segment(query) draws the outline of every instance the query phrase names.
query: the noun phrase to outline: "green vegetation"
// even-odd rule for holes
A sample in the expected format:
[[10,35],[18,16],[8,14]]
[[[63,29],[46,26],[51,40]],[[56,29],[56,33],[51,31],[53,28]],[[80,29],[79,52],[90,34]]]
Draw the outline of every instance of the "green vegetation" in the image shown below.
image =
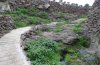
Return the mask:
[[80,18],[79,23],[75,25],[75,27],[73,29],[74,32],[78,33],[78,34],[82,32],[84,23],[85,23],[86,19],[87,18]]
[[81,64],[90,65],[97,65],[98,62],[96,57],[93,55],[92,55],[85,51],[86,47],[89,47],[90,43],[89,45],[89,39],[83,36],[80,36],[79,39],[75,44],[75,45],[70,46],[66,47],[67,52],[65,60],[66,60],[68,65],[83,65]]
[[54,14],[58,17],[57,20],[59,22],[64,22],[68,23],[69,22],[67,16],[72,16],[72,14],[60,12],[55,12]]
[[77,60],[79,57],[78,51],[74,48],[72,47],[67,49],[68,53],[67,55],[66,53],[66,59],[65,59],[67,62],[67,64],[76,65],[80,64],[79,63],[78,61],[77,63]]
[[63,28],[64,23],[57,23],[55,29],[52,31],[57,32],[61,32]]
[[18,8],[14,11],[3,13],[3,15],[8,15],[12,16],[12,17],[15,22],[17,28],[22,27],[23,27],[31,25],[40,24],[46,23],[50,23],[51,21],[49,17],[48,13],[44,12],[45,11],[40,11],[36,8],[35,7],[29,8],[19,7],[21,8]]
[[41,38],[38,39],[33,41],[32,41],[28,44],[27,45],[27,51],[26,49],[27,55],[30,59],[32,61],[32,65],[61,65],[59,64],[60,60],[60,53],[59,55],[60,48],[60,44],[56,42],[49,39]]
[[[28,43],[27,44],[25,50],[27,54],[28,57],[32,63],[32,65],[65,65],[63,64],[59,64],[62,62],[60,61],[62,57],[60,51],[61,53],[61,48],[65,48],[63,49],[68,52],[65,54],[65,58],[64,61],[67,62],[68,65],[81,65],[81,62],[77,61],[78,60],[82,60],[86,57],[91,56],[87,54],[88,55],[83,55],[79,54],[79,50],[84,49],[88,47],[89,47],[90,43],[89,45],[89,39],[85,37],[82,35],[79,33],[81,33],[83,29],[82,28],[84,24],[85,20],[86,22],[86,17],[87,16],[84,15],[80,16],[80,20],[79,22],[81,23],[73,23],[76,24],[75,26],[71,28],[72,30],[80,35],[78,41],[73,45],[68,45],[68,46],[63,44],[63,43],[61,44],[52,40],[44,38],[39,38],[35,40],[32,40]],[[34,25],[41,24],[50,23],[51,21],[50,17],[48,13],[44,11],[40,11],[40,10],[34,7],[29,8],[25,8],[22,7],[18,8],[14,11],[3,13],[3,15],[8,15],[12,16],[12,17],[15,22],[14,22],[17,28],[21,27],[25,27],[30,25]],[[53,30],[48,30],[50,31],[57,32],[55,33],[60,32],[61,32],[64,26],[69,25],[67,24],[72,24],[70,23],[72,22],[68,21],[67,16],[73,16],[73,14],[70,14],[61,12],[57,12],[53,15],[56,15],[58,17],[57,20],[59,23],[57,24],[55,29]],[[41,33],[44,31],[39,30],[34,32],[41,36]],[[96,61],[95,60],[91,61],[93,62],[93,65],[95,65],[95,62],[92,61]],[[87,61],[86,64],[86,65],[90,65]],[[62,46],[66,46],[66,48],[64,47]]]
[[[81,64],[88,65],[98,65],[97,62],[98,64],[97,58],[93,55],[90,54],[86,52],[85,51],[84,49],[86,48],[81,47],[81,49],[76,47],[72,47],[74,46],[67,48],[68,53],[66,55],[65,61],[66,60],[68,65],[83,65]],[[79,51],[80,49],[80,53]],[[82,49],[84,50],[81,50]]]
[[90,42],[88,41],[90,41],[87,37],[83,36],[79,36],[79,40],[78,40],[77,44],[79,44],[84,47],[89,47],[90,46]]
[[85,15],[81,15],[80,18],[87,18],[87,16]]
[[82,26],[79,24],[77,25],[73,28],[73,31],[77,33],[81,33],[82,31]]

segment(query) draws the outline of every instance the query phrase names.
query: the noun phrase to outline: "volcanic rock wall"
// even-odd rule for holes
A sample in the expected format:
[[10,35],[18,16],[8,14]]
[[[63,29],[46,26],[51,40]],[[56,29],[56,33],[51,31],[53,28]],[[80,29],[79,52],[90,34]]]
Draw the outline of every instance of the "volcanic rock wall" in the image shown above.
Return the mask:
[[75,14],[80,15],[87,14],[87,12],[88,12],[90,7],[86,8],[88,7],[79,6],[76,4],[63,4],[61,5],[60,3],[52,1],[50,1],[50,7],[51,5],[50,10],[51,11],[59,11],[67,13]]
[[83,14],[87,14],[87,13],[89,9],[89,7],[87,8],[88,7],[77,6],[79,5],[67,4],[61,4],[58,2],[46,0],[13,0],[9,1],[9,3],[11,7],[11,9],[14,9],[19,6],[28,6],[26,7],[32,6],[36,6],[37,8],[44,9],[45,10],[46,9],[50,11],[48,12],[53,12],[58,11],[68,13],[82,15]]
[[[100,0],[95,0],[95,2],[93,6],[93,8],[89,13],[88,20],[85,27],[85,35],[91,39],[91,43],[90,48],[93,50],[97,50],[98,46],[100,46]],[[99,48],[99,50],[100,50],[100,49]],[[99,55],[100,55],[100,54],[99,53]]]
[[0,16],[0,37],[1,37],[8,32],[13,29],[15,29],[15,26],[11,17],[9,16]]
[[17,8],[15,7],[19,7],[22,6],[27,7],[36,6],[38,8],[44,8],[44,9],[49,7],[50,6],[48,2],[50,1],[46,0],[10,0],[9,3],[11,7],[12,10],[13,8],[13,10]]
[[8,3],[9,2],[6,2],[0,1],[0,12],[11,11],[10,6]]

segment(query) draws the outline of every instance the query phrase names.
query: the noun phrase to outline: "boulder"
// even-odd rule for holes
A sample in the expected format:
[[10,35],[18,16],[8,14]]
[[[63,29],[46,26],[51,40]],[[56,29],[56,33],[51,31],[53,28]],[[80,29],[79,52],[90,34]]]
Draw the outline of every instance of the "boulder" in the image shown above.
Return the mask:
[[37,6],[39,9],[48,9],[50,6],[50,4],[48,3],[43,5],[42,4]]
[[7,2],[0,2],[0,12],[11,11],[10,6]]
[[40,37],[32,30],[30,30],[26,32],[21,35],[21,47],[24,48],[25,48],[27,43],[31,41],[29,40],[34,40]]
[[58,42],[61,42],[67,45],[70,45],[74,43],[78,40],[77,34],[76,34],[70,30],[65,30],[67,31],[57,32],[59,33],[51,32],[44,32],[42,35],[47,38],[51,39]]
[[14,22],[10,16],[0,16],[0,37],[1,37],[8,32],[13,29],[15,29],[15,27]]
[[[56,26],[57,22],[49,24],[45,25],[47,24],[43,25],[37,25],[32,27],[31,30],[28,31],[21,35],[21,41],[22,41],[21,45],[24,49],[28,41],[29,42],[31,40],[35,40],[40,37],[43,37],[51,39],[58,42],[61,42],[67,45],[67,44],[70,45],[77,41],[78,37],[77,38],[77,34],[76,34],[72,31],[68,29],[63,29],[63,31],[56,33],[58,32],[46,32],[50,30],[50,29],[53,30]],[[38,31],[43,31],[40,33],[38,33]],[[53,28],[51,27],[54,26]],[[52,24],[53,24],[53,25],[52,26]]]

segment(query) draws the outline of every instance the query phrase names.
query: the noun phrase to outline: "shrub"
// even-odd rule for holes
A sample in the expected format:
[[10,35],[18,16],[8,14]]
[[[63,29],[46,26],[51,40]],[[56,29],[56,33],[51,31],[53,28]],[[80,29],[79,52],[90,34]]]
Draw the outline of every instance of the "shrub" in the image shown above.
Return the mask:
[[[79,51],[77,49],[73,48],[67,49],[68,50],[68,53],[66,54],[66,59],[65,59],[66,60],[68,65],[82,65],[82,64],[85,64],[85,65],[98,65],[98,59],[93,55],[88,53],[88,52],[86,52],[85,50],[79,50]],[[77,60],[80,60],[80,61],[77,61]],[[81,62],[80,62],[81,61]]]
[[80,18],[87,18],[87,16],[85,15],[81,15]]
[[26,23],[21,21],[16,21],[18,22],[15,22],[16,27],[18,28],[27,26],[27,24]]
[[83,30],[83,26],[85,22],[87,19],[88,18],[80,18],[78,21],[80,22],[76,25],[75,26],[74,28],[73,26],[73,31],[77,33],[81,33]]
[[37,16],[37,13],[41,12],[39,11],[40,10],[35,7],[30,7],[32,8],[28,8],[28,15],[31,16]]
[[34,17],[27,17],[27,20],[29,25],[32,24],[36,24],[47,23],[52,22],[50,20],[41,18],[40,17],[36,17],[32,16]]
[[80,40],[76,43],[79,44],[84,47],[89,47],[90,45],[89,38],[88,38],[84,36],[80,36],[79,39]]
[[17,17],[19,16],[15,17],[13,17],[14,20],[17,27],[17,28],[22,27],[23,27],[36,24],[40,24],[52,22],[50,20],[44,19],[38,17],[34,17],[23,15],[21,16]]
[[24,8],[20,7],[22,8],[17,8],[16,11],[18,11],[22,13],[23,14],[28,14],[28,9]]
[[39,38],[39,39],[32,41],[31,42],[27,44],[27,48],[26,53],[27,51],[27,56],[29,57],[32,62],[32,65],[59,65],[60,58],[60,54],[59,53],[60,48],[59,45],[60,47],[59,43],[56,42],[49,39]]
[[36,17],[37,16],[44,19],[49,19],[49,17],[48,13],[42,11],[38,13],[36,13]]
[[61,32],[63,29],[63,25],[65,24],[61,23],[57,23],[55,28],[54,31],[55,32]]
[[73,29],[73,31],[77,33],[81,33],[82,32],[82,28],[81,24],[76,25]]

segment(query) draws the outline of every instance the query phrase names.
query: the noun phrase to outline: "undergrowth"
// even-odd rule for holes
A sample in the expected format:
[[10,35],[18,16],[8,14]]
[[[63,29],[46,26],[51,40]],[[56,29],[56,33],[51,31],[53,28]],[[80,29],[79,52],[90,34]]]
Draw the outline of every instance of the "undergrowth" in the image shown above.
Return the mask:
[[32,65],[60,65],[60,53],[59,55],[60,48],[60,44],[56,42],[49,39],[41,38],[38,39],[33,41],[31,41],[31,42],[27,44],[27,51],[26,49],[27,55],[30,59],[32,63]]
[[14,11],[2,13],[4,15],[8,15],[12,16],[12,17],[15,22],[14,22],[17,27],[17,28],[22,27],[33,25],[46,23],[50,23],[51,22],[51,18],[50,20],[48,13],[44,11],[40,11],[40,10],[34,7],[28,8],[20,7],[18,8]]

